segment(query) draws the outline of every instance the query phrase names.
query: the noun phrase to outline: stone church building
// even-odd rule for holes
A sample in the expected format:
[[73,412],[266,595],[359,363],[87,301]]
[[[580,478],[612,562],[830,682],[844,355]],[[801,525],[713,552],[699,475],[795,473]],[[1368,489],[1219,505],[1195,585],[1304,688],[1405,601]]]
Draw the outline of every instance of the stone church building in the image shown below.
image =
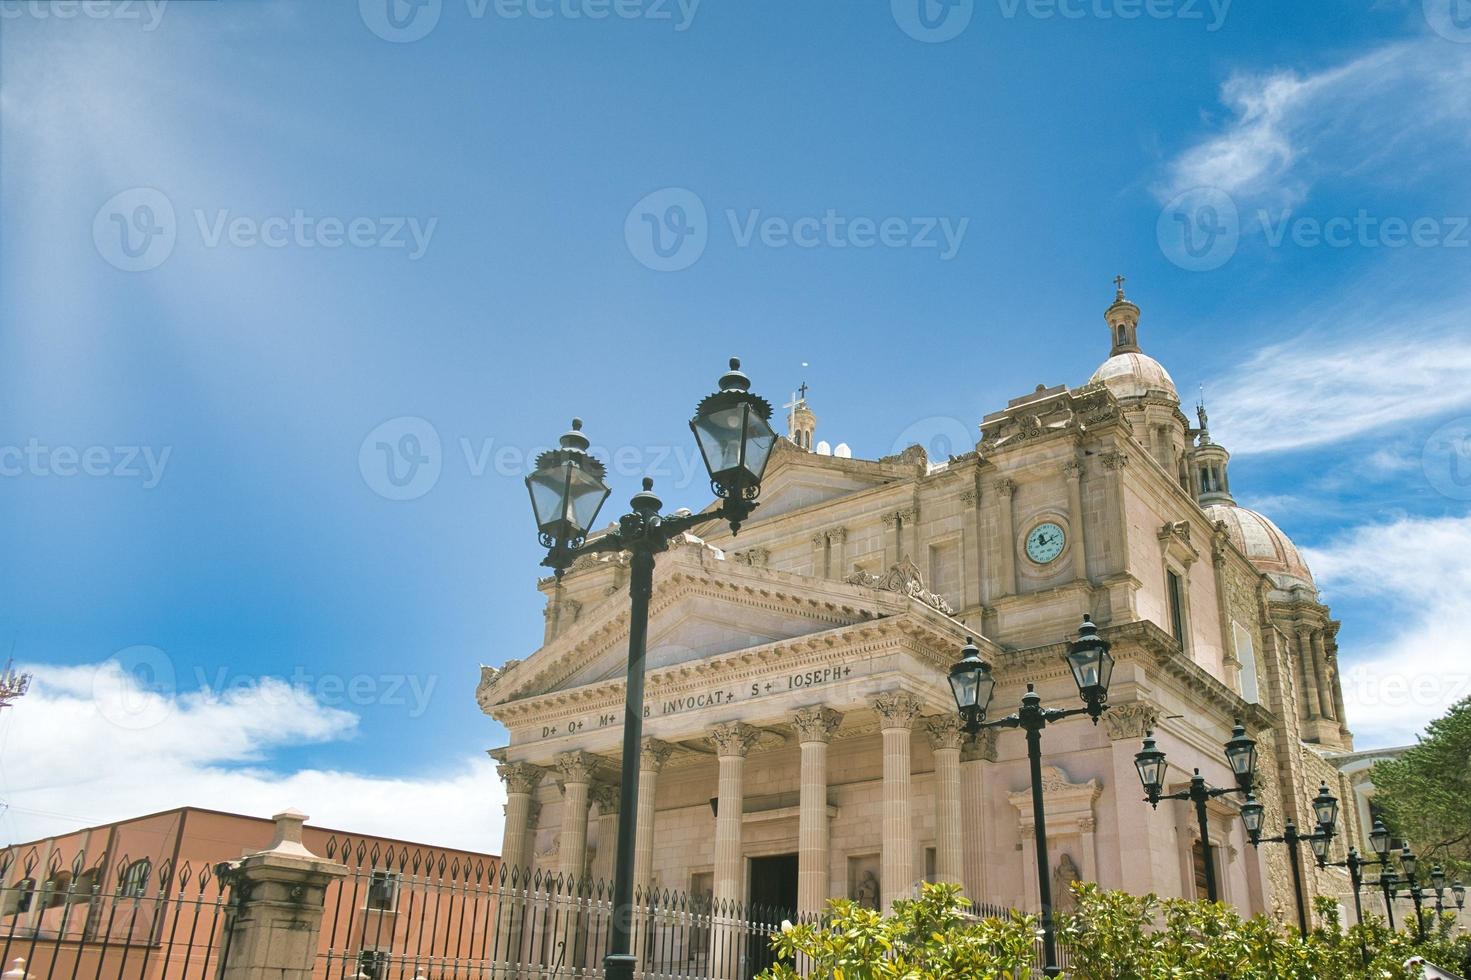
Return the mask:
[[[816,911],[837,895],[886,906],[925,880],[957,881],[975,901],[1036,911],[1038,886],[1024,733],[1014,729],[964,738],[946,676],[969,634],[999,677],[991,718],[1015,711],[1028,682],[1055,708],[1081,704],[1062,654],[1086,613],[1099,624],[1116,660],[1108,712],[1096,727],[1084,716],[1050,726],[1043,735],[1048,836],[1059,905],[1072,879],[1160,896],[1204,896],[1201,846],[1212,847],[1226,902],[1296,921],[1286,853],[1282,845],[1249,846],[1235,795],[1211,801],[1210,840],[1201,845],[1191,803],[1145,804],[1132,760],[1149,728],[1171,760],[1170,792],[1184,787],[1196,766],[1213,786],[1234,785],[1221,749],[1236,718],[1258,742],[1266,834],[1280,834],[1286,816],[1312,827],[1311,798],[1325,779],[1345,806],[1338,828],[1359,835],[1354,795],[1327,757],[1352,749],[1338,673],[1335,623],[1296,547],[1268,518],[1234,503],[1227,450],[1184,414],[1170,374],[1139,345],[1139,311],[1121,285],[1105,314],[1111,350],[1082,386],[1038,387],[981,420],[974,450],[940,460],[916,446],[875,461],[813,451],[816,416],[803,396],[788,407],[788,436],[772,454],[755,515],[734,539],[722,522],[678,542],[658,559],[651,612],[635,877],[641,885]],[[494,750],[508,793],[503,858],[506,865],[609,878],[613,861],[629,607],[625,560],[593,555],[539,586],[547,598],[545,643],[524,659],[482,669],[478,704],[510,731],[510,745]],[[1315,869],[1304,845],[1303,869],[1310,894],[1348,894],[1346,875]]]

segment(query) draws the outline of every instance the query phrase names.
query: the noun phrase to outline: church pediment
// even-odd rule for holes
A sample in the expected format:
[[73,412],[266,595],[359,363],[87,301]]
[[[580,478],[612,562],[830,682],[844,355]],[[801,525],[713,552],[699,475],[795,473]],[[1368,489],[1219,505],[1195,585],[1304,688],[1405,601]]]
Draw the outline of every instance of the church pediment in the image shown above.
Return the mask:
[[837,457],[804,451],[782,439],[773,455],[763,480],[760,504],[752,522],[763,520],[826,503],[848,495],[923,475],[926,466],[922,451],[917,459],[898,456],[881,461]]
[[[889,590],[870,583],[837,582],[743,565],[695,539],[661,555],[656,568],[647,646],[647,668],[652,671],[703,661],[741,650],[814,635],[903,613],[923,601],[901,590]],[[510,661],[502,668],[483,667],[477,699],[487,713],[496,705],[622,678],[626,666],[629,608],[628,593],[620,588],[583,614],[578,622],[523,661]]]

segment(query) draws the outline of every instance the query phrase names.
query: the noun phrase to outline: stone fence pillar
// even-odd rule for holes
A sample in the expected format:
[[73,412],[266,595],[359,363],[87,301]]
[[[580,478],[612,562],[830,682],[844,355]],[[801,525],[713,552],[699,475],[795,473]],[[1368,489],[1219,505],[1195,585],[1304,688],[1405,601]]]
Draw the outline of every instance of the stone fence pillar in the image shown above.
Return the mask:
[[290,810],[275,815],[275,835],[271,846],[230,864],[223,872],[230,882],[230,900],[222,940],[226,953],[216,980],[309,980],[319,948],[326,888],[347,874],[345,866],[319,858],[306,849],[301,841],[306,815]]

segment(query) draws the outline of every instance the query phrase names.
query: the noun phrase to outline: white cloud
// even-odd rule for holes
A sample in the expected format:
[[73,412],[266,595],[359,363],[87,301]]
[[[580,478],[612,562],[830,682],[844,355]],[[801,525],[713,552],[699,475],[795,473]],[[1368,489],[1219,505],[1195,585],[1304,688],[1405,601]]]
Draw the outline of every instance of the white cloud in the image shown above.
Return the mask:
[[428,775],[404,779],[316,768],[281,772],[270,766],[273,753],[290,747],[343,740],[355,734],[359,718],[351,712],[326,705],[301,687],[271,678],[234,685],[226,693],[153,691],[140,684],[136,666],[112,661],[81,667],[30,666],[35,678],[31,690],[0,717],[0,789],[7,804],[0,833],[9,843],[188,804],[264,817],[291,806],[308,813],[317,826],[495,853],[500,847],[504,794],[492,761],[484,754],[468,754],[446,766],[425,764]]
[[[1223,377],[1211,382],[1219,425],[1214,427],[1234,454],[1282,451],[1329,444],[1398,424],[1471,409],[1471,387],[1463,382],[1471,368],[1471,335],[1466,332],[1464,303],[1440,309],[1402,312],[1383,309],[1331,310],[1291,339],[1262,348]],[[1405,462],[1382,455],[1371,461],[1376,472],[1383,473]]]
[[1471,62],[1458,47],[1434,36],[1383,46],[1341,65],[1306,74],[1284,70],[1233,75],[1222,87],[1221,98],[1232,114],[1219,131],[1183,151],[1169,163],[1165,177],[1156,190],[1162,201],[1197,187],[1213,187],[1232,195],[1240,206],[1252,200],[1289,206],[1303,199],[1317,180],[1332,176],[1374,177],[1382,175],[1400,184],[1425,169],[1438,168],[1446,152],[1464,153],[1471,114]]
[[1389,522],[1352,528],[1321,549],[1304,549],[1304,555],[1329,600],[1339,596],[1377,601],[1387,606],[1383,629],[1362,647],[1342,646],[1344,692],[1351,724],[1360,747],[1408,743],[1429,722],[1456,701],[1471,695],[1471,663],[1467,656],[1466,625],[1471,619],[1471,516],[1434,518],[1404,517]]

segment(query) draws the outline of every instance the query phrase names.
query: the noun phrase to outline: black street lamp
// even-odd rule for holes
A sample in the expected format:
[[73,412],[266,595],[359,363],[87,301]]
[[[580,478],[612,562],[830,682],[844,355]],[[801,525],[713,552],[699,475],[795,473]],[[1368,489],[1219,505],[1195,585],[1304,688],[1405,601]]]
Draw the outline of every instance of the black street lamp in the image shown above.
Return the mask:
[[1400,864],[1408,889],[1408,893],[1413,902],[1416,922],[1416,933],[1421,940],[1425,940],[1425,926],[1423,918],[1423,889],[1417,878],[1418,860],[1406,840],[1403,844],[1400,856]]
[[638,781],[642,736],[646,639],[655,556],[666,549],[670,539],[690,528],[717,520],[727,521],[734,535],[756,506],[761,482],[776,436],[769,423],[773,408],[766,400],[750,392],[750,382],[735,358],[719,382],[720,390],[700,402],[690,422],[721,508],[711,513],[660,515],[662,502],[652,491],[653,481],[646,477],[631,501],[631,512],[620,518],[617,528],[588,541],[588,534],[610,489],[603,482],[605,466],[587,452],[589,444],[577,419],[556,448],[538,456],[535,471],[526,479],[542,543],[549,551],[543,562],[560,578],[578,557],[593,553],[629,552],[631,606],[622,752],[622,764],[610,946],[604,964],[607,980],[633,980],[636,958],[630,951]]
[[1281,836],[1266,838],[1260,836],[1264,813],[1264,807],[1251,795],[1242,808],[1243,821],[1248,830],[1250,841],[1254,848],[1263,843],[1282,843],[1287,845],[1293,879],[1300,932],[1305,936],[1308,931],[1306,905],[1304,899],[1299,844],[1305,841],[1309,843],[1320,862],[1326,858],[1328,845],[1335,835],[1335,826],[1338,813],[1338,801],[1323,782],[1311,805],[1319,828],[1315,833],[1301,834],[1290,818],[1285,821],[1284,832]]
[[1208,830],[1207,802],[1211,799],[1240,792],[1250,800],[1256,769],[1257,754],[1256,743],[1246,735],[1245,728],[1237,721],[1233,728],[1232,737],[1225,744],[1225,754],[1237,784],[1230,788],[1212,788],[1207,785],[1198,768],[1194,772],[1188,789],[1168,795],[1162,793],[1168,766],[1164,752],[1158,749],[1152,731],[1146,733],[1141,751],[1136,754],[1135,764],[1149,804],[1156,810],[1161,800],[1180,800],[1194,802],[1203,855],[1208,901],[1219,902],[1218,886]]
[[968,638],[960,660],[951,668],[949,679],[965,731],[973,737],[985,728],[1022,728],[1026,733],[1029,759],[1044,951],[1044,975],[1059,976],[1052,906],[1050,859],[1048,854],[1041,768],[1041,731],[1051,723],[1086,713],[1096,723],[1108,708],[1107,696],[1114,663],[1108,642],[1099,638],[1097,628],[1086,615],[1075,640],[1070,643],[1065,657],[1085,707],[1068,709],[1043,708],[1033,685],[1029,683],[1018,712],[991,722],[985,719],[997,684],[990,665],[983,661],[973,639]]
[[[1320,860],[1320,867],[1342,867],[1347,869],[1350,876],[1354,898],[1356,921],[1358,925],[1363,926],[1363,917],[1360,891],[1364,882],[1363,869],[1371,863],[1363,859],[1355,847],[1348,848],[1345,860],[1338,862],[1328,862]],[[1360,942],[1361,956],[1366,966],[1370,960],[1367,947],[1361,936]]]
[[1392,932],[1395,928],[1393,909],[1393,889],[1397,875],[1389,865],[1392,842],[1390,833],[1381,820],[1376,817],[1369,835],[1369,842],[1380,870],[1380,877],[1373,884],[1377,884],[1381,888],[1389,927]]

